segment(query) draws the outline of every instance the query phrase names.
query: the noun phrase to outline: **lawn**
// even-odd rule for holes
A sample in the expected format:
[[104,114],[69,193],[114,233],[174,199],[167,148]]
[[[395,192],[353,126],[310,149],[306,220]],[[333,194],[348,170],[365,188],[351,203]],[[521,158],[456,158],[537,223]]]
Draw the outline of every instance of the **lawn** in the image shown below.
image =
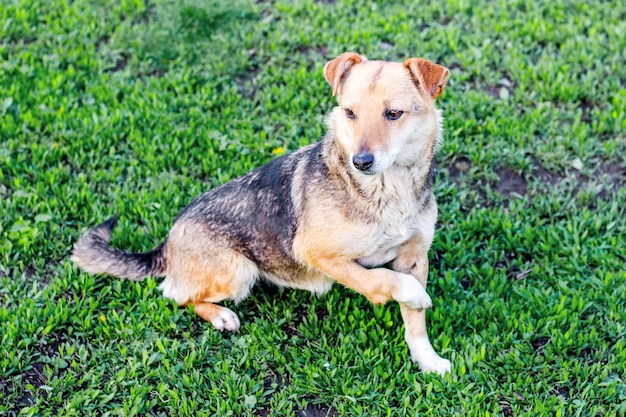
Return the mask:
[[[0,0],[0,415],[76,415],[495,416],[614,416],[626,414],[626,6],[623,1],[476,1],[470,0],[361,2],[357,1],[145,0]],[[345,51],[358,51],[373,59],[401,60],[419,55],[451,68],[449,86],[437,102],[446,118],[435,189],[441,217],[432,249],[429,292],[435,305],[428,315],[433,346],[454,364],[452,375],[423,374],[409,359],[398,304],[374,307],[363,297],[338,285],[324,296],[260,285],[241,305],[225,304],[238,313],[243,326],[237,334],[222,334],[190,312],[161,297],[156,278],[137,283],[81,273],[68,259],[73,243],[88,228],[116,213],[122,215],[111,243],[136,251],[146,251],[164,239],[177,213],[198,194],[320,138],[334,100],[321,72],[326,61]]]

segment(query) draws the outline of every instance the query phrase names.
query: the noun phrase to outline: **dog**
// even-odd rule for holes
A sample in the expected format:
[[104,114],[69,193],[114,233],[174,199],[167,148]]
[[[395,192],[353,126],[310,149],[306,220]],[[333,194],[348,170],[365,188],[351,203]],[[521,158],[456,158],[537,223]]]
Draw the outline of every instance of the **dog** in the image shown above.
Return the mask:
[[428,252],[433,240],[437,211],[433,188],[436,165],[435,153],[442,136],[442,115],[433,102],[444,90],[450,73],[445,67],[421,58],[409,58],[402,63],[370,60],[354,52],[347,52],[328,62],[324,68],[324,75],[339,103],[327,117],[327,132],[321,141],[279,158],[247,174],[200,195],[178,215],[165,241],[146,253],[133,253],[112,247],[109,243],[117,216],[105,221],[83,235],[75,245],[71,259],[85,271],[94,274],[101,273],[131,280],[141,280],[148,276],[165,276],[160,288],[164,295],[182,306],[193,305],[195,313],[219,330],[237,331],[241,324],[235,312],[216,303],[229,299],[239,302],[246,297],[257,280],[263,279],[279,286],[307,290],[317,294],[325,293],[337,282],[363,295],[375,305],[394,300],[399,302],[411,358],[425,372],[450,373],[451,363],[436,353],[427,336],[425,312],[433,304],[425,289],[428,272]]

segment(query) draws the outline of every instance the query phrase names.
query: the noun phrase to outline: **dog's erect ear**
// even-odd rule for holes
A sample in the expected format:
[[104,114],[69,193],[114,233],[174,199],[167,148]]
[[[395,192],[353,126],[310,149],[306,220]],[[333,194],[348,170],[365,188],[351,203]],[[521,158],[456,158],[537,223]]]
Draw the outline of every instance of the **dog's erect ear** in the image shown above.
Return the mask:
[[340,84],[343,77],[351,67],[365,61],[366,58],[354,52],[347,52],[328,62],[327,62],[324,68],[324,76],[332,88],[333,97],[337,92]]
[[434,99],[435,98],[442,94],[447,82],[449,74],[449,69],[422,58],[410,58],[405,61],[404,65],[410,72],[417,84]]

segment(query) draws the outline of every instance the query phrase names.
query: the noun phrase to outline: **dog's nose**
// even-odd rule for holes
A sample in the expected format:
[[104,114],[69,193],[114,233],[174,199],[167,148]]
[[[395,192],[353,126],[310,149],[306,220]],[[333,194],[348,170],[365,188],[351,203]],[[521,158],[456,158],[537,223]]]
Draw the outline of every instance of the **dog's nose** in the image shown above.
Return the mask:
[[354,154],[352,161],[355,167],[360,170],[364,171],[368,169],[373,165],[374,159],[373,154],[369,153],[360,153],[355,155]]

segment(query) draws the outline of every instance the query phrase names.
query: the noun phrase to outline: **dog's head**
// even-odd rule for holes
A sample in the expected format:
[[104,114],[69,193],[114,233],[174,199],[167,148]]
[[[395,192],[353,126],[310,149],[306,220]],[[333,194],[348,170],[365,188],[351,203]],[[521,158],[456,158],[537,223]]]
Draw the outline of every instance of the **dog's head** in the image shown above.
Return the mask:
[[369,61],[363,56],[349,51],[328,62],[324,69],[324,75],[338,99],[339,106],[334,109],[329,120],[338,142],[350,158],[352,167],[356,171],[371,175],[379,174],[394,164],[408,166],[415,163],[421,155],[431,155],[439,132],[440,116],[432,101],[443,92],[449,75],[448,69],[421,58],[410,58],[403,63],[379,61]]

